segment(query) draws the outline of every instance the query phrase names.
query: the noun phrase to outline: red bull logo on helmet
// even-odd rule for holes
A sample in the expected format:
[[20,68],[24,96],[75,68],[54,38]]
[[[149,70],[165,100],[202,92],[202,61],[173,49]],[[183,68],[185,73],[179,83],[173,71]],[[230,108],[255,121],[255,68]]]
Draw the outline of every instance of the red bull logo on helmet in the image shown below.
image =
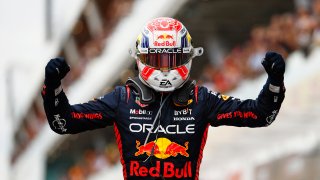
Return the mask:
[[189,143],[188,141],[183,144],[185,145],[181,145],[175,142],[173,142],[166,138],[159,138],[155,141],[152,141],[145,144],[146,145],[141,145],[140,141],[136,140],[136,147],[138,151],[134,155],[137,156],[145,154],[148,156],[153,155],[157,158],[161,159],[165,159],[171,157],[176,157],[179,155],[186,157],[190,157],[187,151],[188,149]]
[[173,35],[166,34],[162,34],[158,36],[157,39],[158,40],[173,40]]
[[156,35],[155,34],[155,38],[153,44],[153,45],[157,47],[161,46],[166,47],[172,47],[176,46],[177,43],[176,42],[174,35],[169,34],[165,33],[162,34]]

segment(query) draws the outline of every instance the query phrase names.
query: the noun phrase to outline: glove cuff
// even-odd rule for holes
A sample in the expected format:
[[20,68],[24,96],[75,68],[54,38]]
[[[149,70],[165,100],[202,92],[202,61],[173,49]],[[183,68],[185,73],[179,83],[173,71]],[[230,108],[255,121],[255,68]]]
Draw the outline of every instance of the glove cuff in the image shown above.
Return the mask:
[[48,80],[46,77],[44,83],[45,84],[48,90],[54,90],[58,88],[60,85],[61,87],[61,81],[59,80]]
[[282,92],[283,86],[284,86],[283,79],[282,80],[280,79],[276,79],[269,77],[268,76],[267,82],[268,88],[271,92],[275,93],[279,93]]
[[268,82],[273,85],[275,86],[279,86],[283,85],[284,77],[280,77],[276,78],[269,76],[268,77],[267,82]]

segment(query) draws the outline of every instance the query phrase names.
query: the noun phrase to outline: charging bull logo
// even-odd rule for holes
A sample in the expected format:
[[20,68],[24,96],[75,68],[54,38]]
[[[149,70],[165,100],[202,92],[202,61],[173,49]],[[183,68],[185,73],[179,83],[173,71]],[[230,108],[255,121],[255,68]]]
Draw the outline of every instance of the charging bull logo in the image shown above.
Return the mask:
[[172,156],[175,157],[179,156],[177,155],[179,154],[186,157],[189,157],[189,154],[187,153],[189,142],[185,142],[183,146],[177,143],[173,142],[166,138],[159,138],[155,141],[152,141],[147,143],[144,145],[140,145],[140,141],[137,140],[136,143],[136,147],[138,151],[135,154],[135,156],[137,156],[145,154],[149,156],[153,155],[158,158],[161,159],[165,159]]
[[173,40],[173,36],[168,34],[161,34],[163,35],[159,35],[157,38],[158,41],[159,39],[162,40],[171,40],[169,39]]

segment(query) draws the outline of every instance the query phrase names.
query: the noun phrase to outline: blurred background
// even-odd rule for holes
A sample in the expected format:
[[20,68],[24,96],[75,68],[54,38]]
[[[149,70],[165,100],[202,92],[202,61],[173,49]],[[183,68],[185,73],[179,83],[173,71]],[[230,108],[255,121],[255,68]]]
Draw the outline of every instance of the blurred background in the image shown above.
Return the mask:
[[285,77],[285,82],[287,89],[286,97],[276,121],[270,127],[253,129],[228,127],[210,128],[209,134],[200,171],[200,180],[320,180],[320,20],[320,0],[257,0],[88,0],[0,0],[0,163],[0,179],[61,180],[79,180],[122,179],[122,172],[112,127],[79,134],[62,136],[55,134],[47,125],[40,94],[44,76],[44,67],[51,57],[64,56],[72,68],[62,84],[71,104],[84,102],[108,92],[117,85],[124,84],[129,76],[135,76],[134,61],[129,55],[128,49],[134,47],[137,36],[146,22],[154,17],[167,16],[177,18],[186,26],[193,38],[194,45],[204,47],[205,52],[202,57],[194,59],[191,75],[200,84],[213,90],[241,98],[256,98],[266,79],[264,71],[260,63],[266,51],[271,50],[279,52],[286,58],[287,66]]

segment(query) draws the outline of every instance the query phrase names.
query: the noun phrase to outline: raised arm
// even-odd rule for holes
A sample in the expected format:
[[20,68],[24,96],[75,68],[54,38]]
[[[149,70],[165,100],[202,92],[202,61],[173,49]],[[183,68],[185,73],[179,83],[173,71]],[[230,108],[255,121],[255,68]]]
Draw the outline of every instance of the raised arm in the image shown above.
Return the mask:
[[257,99],[253,100],[252,99],[242,100],[236,98],[223,95],[219,93],[212,92],[208,92],[206,97],[208,102],[209,114],[208,118],[212,126],[218,126],[225,125],[243,127],[261,127],[270,125],[275,119],[280,109],[282,103],[284,99],[285,89],[283,81],[284,80],[285,64],[284,60],[280,54],[273,52],[268,52],[265,57],[262,63],[268,75],[267,81],[259,95]]
[[44,108],[47,116],[48,122],[50,126],[53,131],[59,134],[71,134],[93,129],[102,128],[108,125],[112,125],[115,118],[115,110],[117,107],[117,98],[118,96],[116,90],[98,99],[90,101],[86,103],[74,105],[70,105],[68,100],[61,86],[61,78],[62,80],[71,69],[63,58],[56,58],[50,60],[45,69],[45,84],[42,93]]

